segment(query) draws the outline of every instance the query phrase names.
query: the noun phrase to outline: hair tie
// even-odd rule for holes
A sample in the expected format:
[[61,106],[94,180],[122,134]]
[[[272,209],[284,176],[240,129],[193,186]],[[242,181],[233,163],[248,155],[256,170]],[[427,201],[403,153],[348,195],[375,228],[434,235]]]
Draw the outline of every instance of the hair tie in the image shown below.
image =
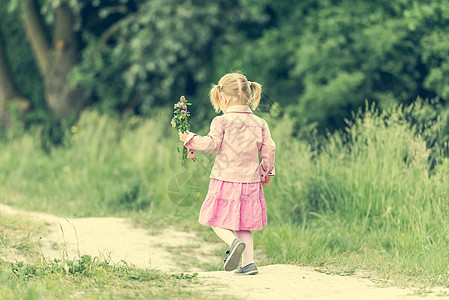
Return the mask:
[[219,87],[219,91],[220,93],[223,89],[223,84],[219,84],[218,87]]

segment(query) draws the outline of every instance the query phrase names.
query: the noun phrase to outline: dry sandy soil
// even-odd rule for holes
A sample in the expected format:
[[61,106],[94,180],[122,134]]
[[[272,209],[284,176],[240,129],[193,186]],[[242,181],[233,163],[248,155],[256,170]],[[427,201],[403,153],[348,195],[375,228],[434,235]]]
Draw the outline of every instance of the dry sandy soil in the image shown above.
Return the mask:
[[[178,247],[189,249],[193,257],[199,257],[214,264],[221,258],[214,255],[217,244],[202,244],[192,248],[192,241],[198,241],[194,233],[181,231],[174,228],[168,228],[157,234],[152,235],[146,230],[132,226],[129,220],[118,218],[73,218],[67,219],[48,214],[20,211],[5,205],[0,204],[0,212],[4,214],[23,215],[28,218],[37,219],[49,224],[50,231],[40,242],[43,255],[47,258],[61,258],[65,252],[70,259],[85,254],[97,257],[102,257],[116,263],[123,261],[144,268],[154,268],[164,271],[177,273],[182,272],[186,273],[199,271],[193,267],[180,266],[177,262],[176,253],[168,250]],[[327,275],[309,268],[290,265],[268,265],[259,267],[259,274],[254,276],[237,276],[230,272],[219,271],[209,272],[199,272],[198,278],[203,283],[202,288],[213,299],[215,295],[231,295],[238,298],[247,299],[327,299],[331,300],[372,299],[449,299],[449,289],[441,288],[434,288],[431,293],[419,293],[417,288],[386,287],[357,276],[347,276]],[[16,256],[8,259],[17,259]]]

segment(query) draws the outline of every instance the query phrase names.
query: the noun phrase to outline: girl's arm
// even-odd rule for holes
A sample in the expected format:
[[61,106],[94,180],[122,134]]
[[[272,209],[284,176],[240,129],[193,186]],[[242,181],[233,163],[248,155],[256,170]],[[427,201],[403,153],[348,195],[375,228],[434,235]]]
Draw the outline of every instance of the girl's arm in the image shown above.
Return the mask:
[[271,137],[271,134],[267,123],[264,120],[264,126],[262,130],[262,144],[260,150],[260,156],[262,160],[259,170],[262,183],[266,180],[268,176],[275,176],[275,169],[274,164],[276,147],[275,143]]
[[210,128],[210,131],[207,136],[200,136],[196,134],[189,132],[185,135],[181,134],[180,139],[184,138],[184,144],[189,150],[189,158],[193,158],[196,150],[208,152],[216,152],[221,144],[223,137],[224,129],[223,131],[222,117],[215,117],[212,121]]

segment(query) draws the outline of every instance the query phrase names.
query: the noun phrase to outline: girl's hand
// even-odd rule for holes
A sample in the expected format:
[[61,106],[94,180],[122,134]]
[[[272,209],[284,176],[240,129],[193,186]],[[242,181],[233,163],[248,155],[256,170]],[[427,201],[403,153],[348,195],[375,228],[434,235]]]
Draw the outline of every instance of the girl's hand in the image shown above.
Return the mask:
[[189,131],[186,131],[183,133],[182,134],[180,130],[179,132],[179,136],[180,140],[184,143],[189,133]]
[[262,182],[262,185],[268,185],[270,183],[271,177],[270,176],[266,176],[265,181]]

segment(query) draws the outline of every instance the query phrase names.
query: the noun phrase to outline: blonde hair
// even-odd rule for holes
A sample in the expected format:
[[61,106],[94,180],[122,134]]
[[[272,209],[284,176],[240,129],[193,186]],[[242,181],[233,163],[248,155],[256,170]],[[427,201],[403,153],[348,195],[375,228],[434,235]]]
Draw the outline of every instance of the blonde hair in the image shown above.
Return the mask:
[[236,99],[238,99],[231,104],[238,105],[246,105],[250,106],[253,110],[257,108],[260,102],[261,95],[262,91],[262,87],[259,83],[255,82],[251,82],[247,80],[246,76],[240,73],[228,73],[222,77],[217,84],[213,84],[209,93],[211,103],[217,113],[221,111],[220,104],[220,93],[223,93]]

